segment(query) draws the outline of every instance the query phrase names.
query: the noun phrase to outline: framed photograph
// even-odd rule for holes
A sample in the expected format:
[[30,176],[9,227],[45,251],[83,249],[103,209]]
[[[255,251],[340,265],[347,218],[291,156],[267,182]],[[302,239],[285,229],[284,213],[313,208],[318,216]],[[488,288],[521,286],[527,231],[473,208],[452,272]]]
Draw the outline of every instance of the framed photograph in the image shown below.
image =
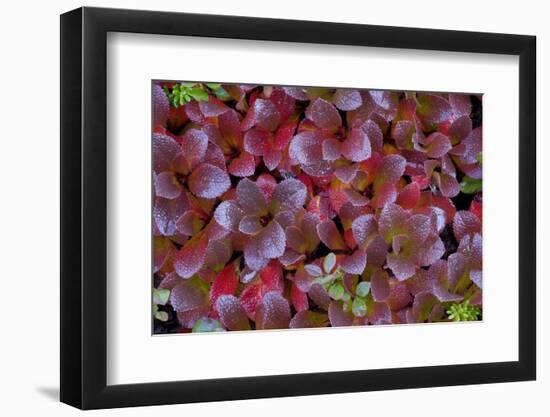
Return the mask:
[[81,8],[61,15],[61,402],[86,409],[534,380],[536,375],[535,41],[531,36],[241,17],[92,8]]

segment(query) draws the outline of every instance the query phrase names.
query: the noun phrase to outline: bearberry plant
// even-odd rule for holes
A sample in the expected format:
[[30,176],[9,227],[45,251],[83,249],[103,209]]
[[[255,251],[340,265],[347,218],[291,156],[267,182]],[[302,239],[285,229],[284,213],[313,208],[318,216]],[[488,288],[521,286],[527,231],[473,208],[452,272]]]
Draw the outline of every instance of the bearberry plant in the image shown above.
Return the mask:
[[155,333],[178,333],[463,321],[482,319],[482,135],[481,96],[457,94],[187,82],[154,82],[152,86],[153,212],[153,272],[152,313]]

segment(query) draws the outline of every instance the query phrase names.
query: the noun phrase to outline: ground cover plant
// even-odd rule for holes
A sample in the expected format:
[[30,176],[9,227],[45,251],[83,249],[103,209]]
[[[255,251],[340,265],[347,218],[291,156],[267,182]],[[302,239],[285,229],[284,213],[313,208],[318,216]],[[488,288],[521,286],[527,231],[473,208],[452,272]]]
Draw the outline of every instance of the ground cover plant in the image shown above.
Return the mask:
[[482,101],[479,95],[327,88],[156,81],[152,83],[153,217],[153,333],[179,333],[464,321],[482,320]]

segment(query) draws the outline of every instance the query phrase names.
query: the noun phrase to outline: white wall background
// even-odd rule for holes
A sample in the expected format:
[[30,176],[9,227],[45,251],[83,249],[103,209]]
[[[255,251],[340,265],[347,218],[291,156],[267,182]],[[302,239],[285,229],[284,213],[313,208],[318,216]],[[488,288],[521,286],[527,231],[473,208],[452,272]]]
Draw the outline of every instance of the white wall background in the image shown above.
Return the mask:
[[[58,402],[59,289],[59,14],[83,4],[73,0],[61,0],[54,3],[34,1],[5,2],[0,17],[1,42],[0,157],[0,187],[2,198],[0,208],[0,268],[3,287],[1,306],[2,334],[0,345],[0,409],[4,415],[76,415],[77,411]],[[550,346],[550,309],[545,306],[544,297],[550,290],[550,267],[543,260],[550,248],[550,220],[540,213],[550,212],[550,199],[544,187],[550,180],[550,168],[541,165],[550,145],[542,140],[550,131],[542,116],[549,105],[541,99],[550,95],[550,82],[541,75],[550,73],[550,29],[544,16],[544,2],[533,0],[494,3],[465,0],[458,2],[395,0],[391,2],[360,2],[353,0],[299,2],[292,0],[265,2],[254,0],[204,0],[200,2],[127,0],[117,2],[88,0],[86,5],[205,13],[228,14],[434,28],[533,34],[538,36],[538,195],[538,281],[538,378],[536,382],[321,396],[172,406],[95,412],[94,415],[148,416],[163,413],[193,415],[257,416],[302,415],[328,416],[349,412],[365,414],[422,416],[431,415],[459,416],[468,415],[543,415],[550,410],[547,396],[550,389],[550,363],[547,356]]]

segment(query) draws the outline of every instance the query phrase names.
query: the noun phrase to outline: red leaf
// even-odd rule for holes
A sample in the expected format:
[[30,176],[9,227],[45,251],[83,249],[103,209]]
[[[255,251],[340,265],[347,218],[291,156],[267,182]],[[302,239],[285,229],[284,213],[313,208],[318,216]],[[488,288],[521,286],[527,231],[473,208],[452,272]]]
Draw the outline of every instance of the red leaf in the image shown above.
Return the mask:
[[237,273],[237,262],[235,261],[228,264],[222,271],[218,273],[210,289],[210,302],[212,306],[215,306],[218,298],[222,295],[231,295],[235,294],[239,281]]
[[291,287],[291,290],[290,294],[292,303],[297,312],[308,310],[309,306],[307,295],[305,292],[300,291],[300,289],[293,283]]
[[177,273],[183,278],[190,278],[201,269],[205,261],[208,241],[205,235],[198,235],[186,243],[184,247],[178,251],[174,258],[174,266]]

